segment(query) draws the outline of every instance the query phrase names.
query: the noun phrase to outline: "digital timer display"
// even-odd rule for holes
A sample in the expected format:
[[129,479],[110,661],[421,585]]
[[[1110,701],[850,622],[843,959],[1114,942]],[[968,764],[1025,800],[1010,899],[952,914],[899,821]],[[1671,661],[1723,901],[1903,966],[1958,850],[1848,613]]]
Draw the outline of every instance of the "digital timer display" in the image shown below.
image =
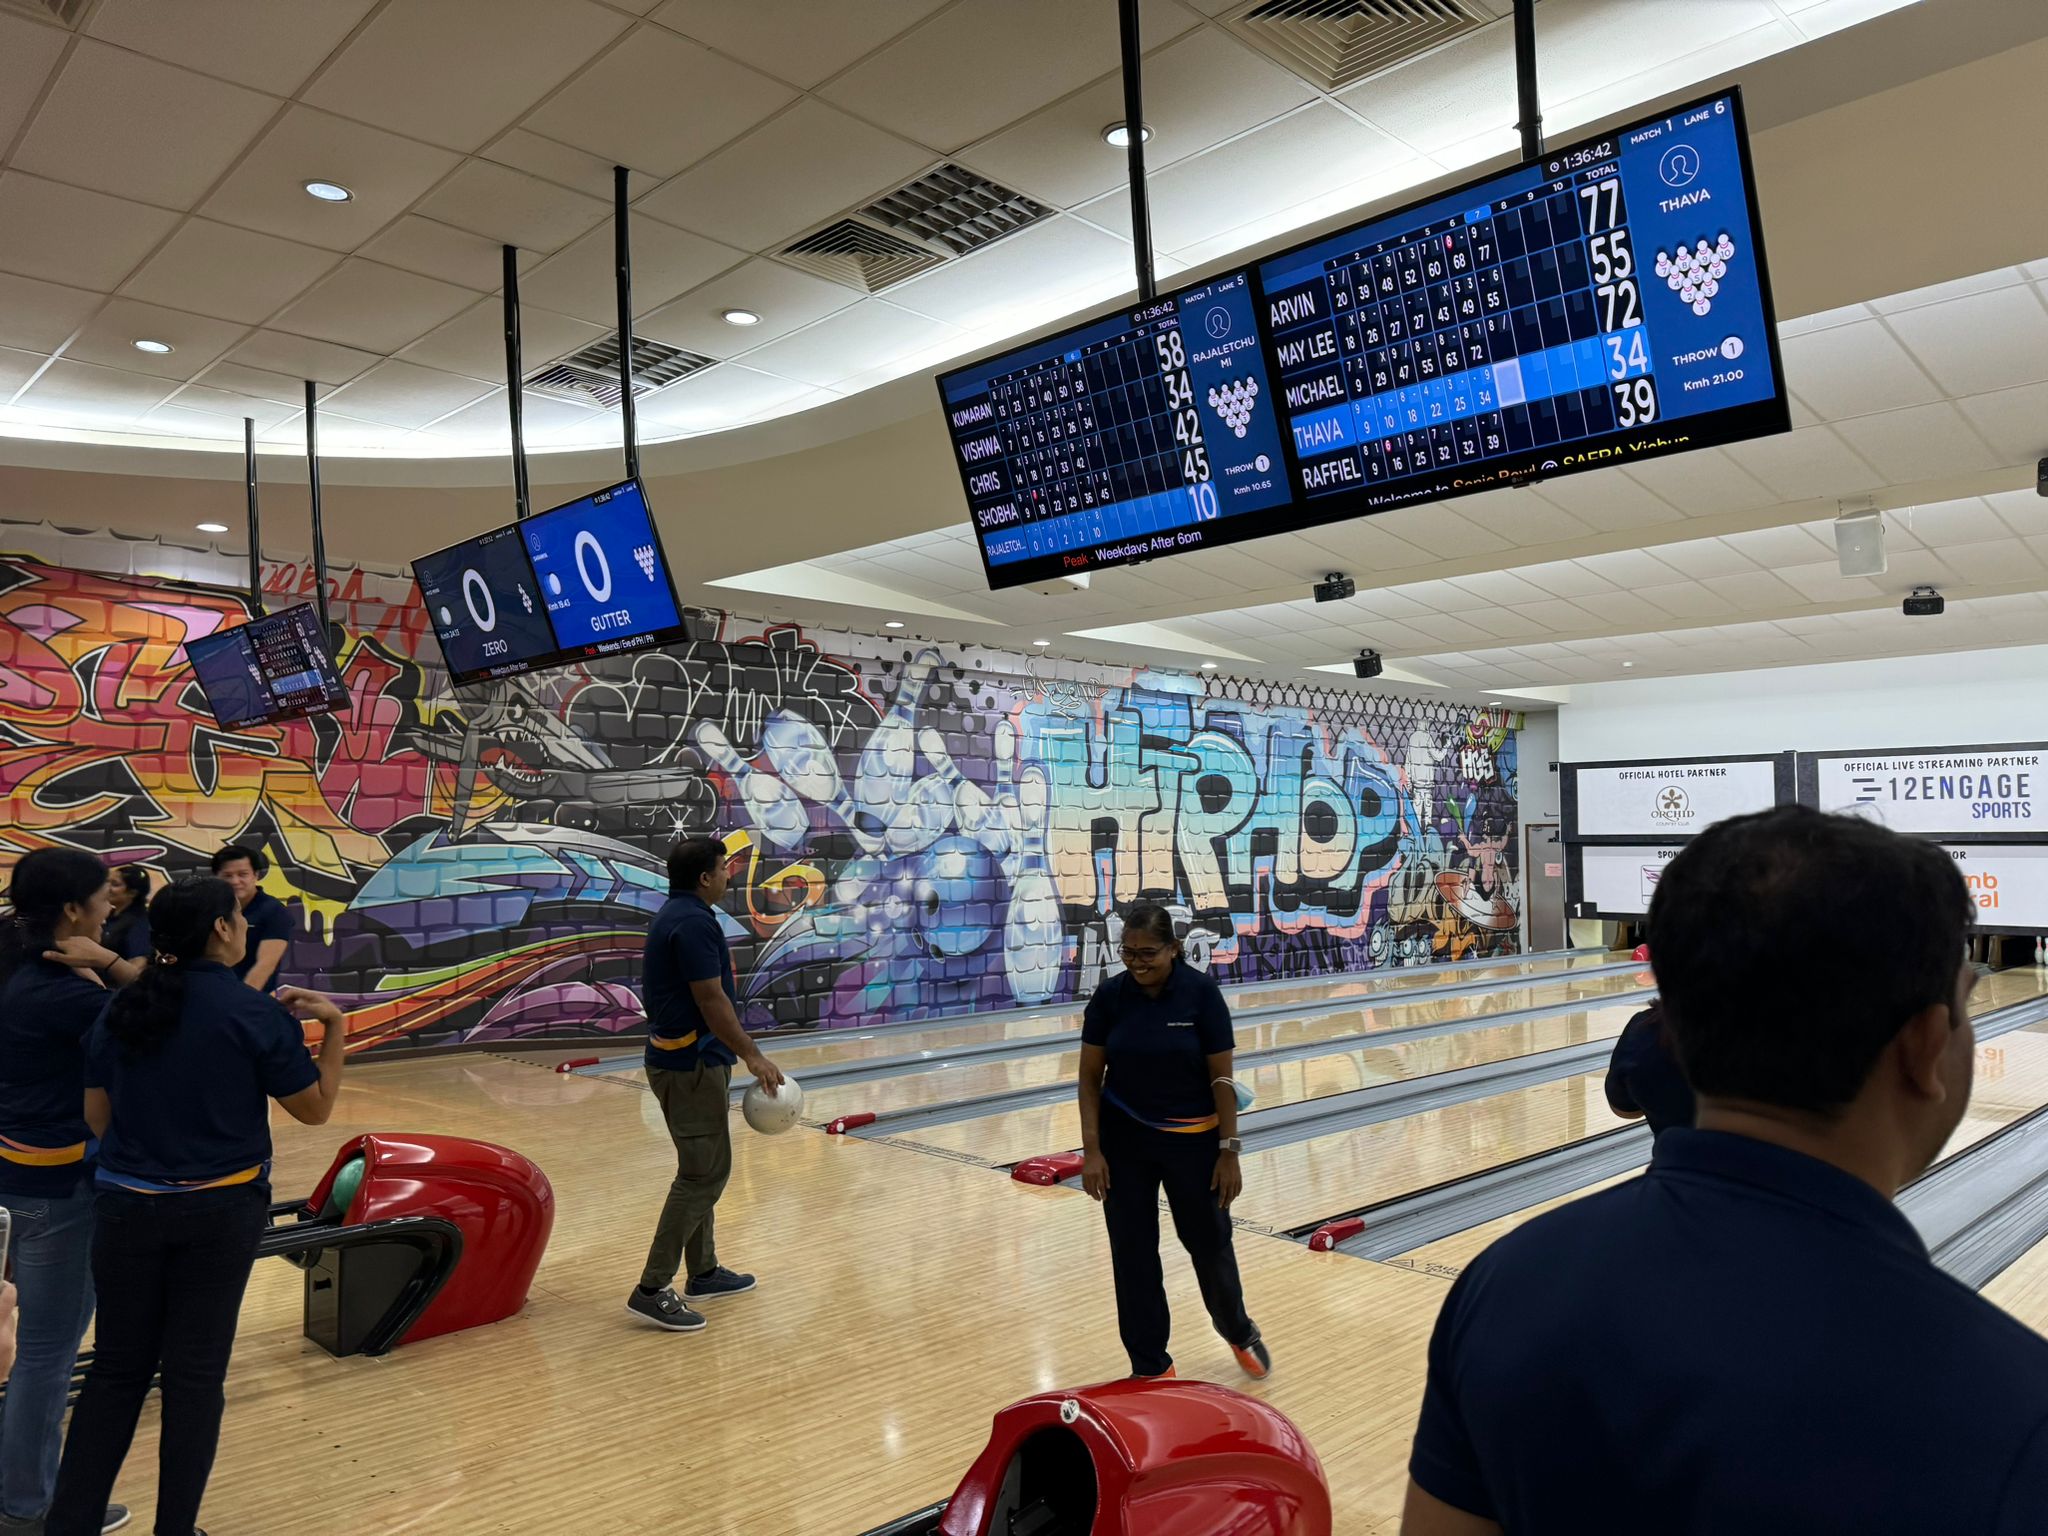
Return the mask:
[[998,587],[1297,529],[1333,520],[1790,430],[1740,94],[1732,89],[1279,253],[1145,310],[1112,315],[938,379],[989,582]]

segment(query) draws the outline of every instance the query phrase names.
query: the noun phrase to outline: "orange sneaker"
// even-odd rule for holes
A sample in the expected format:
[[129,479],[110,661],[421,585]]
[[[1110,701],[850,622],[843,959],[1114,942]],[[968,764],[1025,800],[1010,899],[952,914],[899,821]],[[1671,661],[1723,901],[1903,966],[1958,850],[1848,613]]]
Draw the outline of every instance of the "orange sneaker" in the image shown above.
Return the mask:
[[1255,1379],[1263,1379],[1269,1375],[1272,1365],[1270,1353],[1260,1336],[1256,1334],[1250,1342],[1242,1346],[1231,1346],[1238,1363],[1247,1375]]
[[1133,1373],[1130,1379],[1144,1381],[1178,1380],[1177,1368],[1169,1366],[1164,1372],[1151,1375]]

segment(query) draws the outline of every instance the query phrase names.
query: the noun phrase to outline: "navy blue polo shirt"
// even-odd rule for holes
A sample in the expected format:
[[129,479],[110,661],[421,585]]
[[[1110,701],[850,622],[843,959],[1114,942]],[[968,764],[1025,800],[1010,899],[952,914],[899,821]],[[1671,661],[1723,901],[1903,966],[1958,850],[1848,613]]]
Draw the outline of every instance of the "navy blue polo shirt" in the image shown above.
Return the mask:
[[643,999],[651,1027],[644,1060],[647,1067],[668,1070],[691,1070],[700,1064],[732,1066],[738,1062],[735,1053],[710,1030],[691,991],[691,983],[716,978],[737,1010],[737,993],[729,946],[713,908],[693,893],[673,895],[655,916],[645,947],[643,973]]
[[226,966],[202,961],[184,965],[184,998],[179,1024],[153,1049],[129,1053],[114,1039],[103,1013],[86,1038],[85,1085],[105,1090],[111,1102],[111,1124],[101,1144],[97,1176],[100,1187],[163,1195],[249,1183],[267,1190],[271,1144],[269,1100],[286,1098],[318,1083],[319,1071],[308,1051],[301,1024],[276,1000],[247,986]]
[[1690,1127],[1696,1118],[1696,1099],[1667,1038],[1661,1005],[1655,1002],[1629,1020],[1613,1051],[1604,1085],[1608,1103],[1619,1114],[1641,1114],[1656,1135],[1671,1125]]
[[107,922],[102,940],[105,946],[123,959],[147,959],[153,951],[153,934],[144,903],[139,900]]
[[110,998],[106,988],[77,970],[37,958],[19,966],[0,993],[0,1194],[31,1198],[60,1198],[73,1193],[92,1170],[94,1139],[82,1113],[85,1082],[84,1038]]
[[1215,1096],[1206,1057],[1235,1049],[1230,1011],[1216,982],[1207,974],[1177,960],[1158,996],[1150,997],[1126,971],[1104,982],[1089,1000],[1084,1013],[1082,1043],[1102,1047],[1106,1052],[1105,1101],[1131,1118],[1157,1129],[1192,1132],[1216,1128]]
[[[289,912],[283,903],[268,893],[259,890],[242,911],[248,924],[247,943],[244,958],[233,970],[238,979],[246,980],[258,957],[260,944],[267,940],[280,940],[289,944],[292,937],[292,926]],[[284,957],[280,960],[262,990],[271,993],[279,984]]]
[[1677,1126],[1660,1136],[1647,1174],[1534,1219],[1489,1247],[1454,1284],[1436,1324],[1410,1474],[1434,1497],[1522,1536],[1718,1536],[1754,1532],[1828,1536],[2016,1536],[2048,1530],[2048,1342],[1936,1268],[1911,1223],[1872,1187],[1824,1162],[1743,1136]]

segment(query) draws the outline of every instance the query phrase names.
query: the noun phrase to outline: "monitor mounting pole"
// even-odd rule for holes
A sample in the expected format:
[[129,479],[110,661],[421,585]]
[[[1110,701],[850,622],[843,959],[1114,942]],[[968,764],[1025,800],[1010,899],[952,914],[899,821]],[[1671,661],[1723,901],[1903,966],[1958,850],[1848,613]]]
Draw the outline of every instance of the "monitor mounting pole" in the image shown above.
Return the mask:
[[506,362],[509,422],[514,481],[516,518],[523,520],[530,515],[530,491],[523,428],[523,366],[517,247],[510,243],[502,246],[503,270],[503,324]]
[[309,482],[312,553],[317,611],[320,619],[323,636],[333,643],[331,635],[317,430],[316,383],[308,378],[304,383],[306,442]]
[[254,418],[244,417],[244,460],[248,547],[249,593],[252,615],[260,619],[265,613],[261,579],[260,524],[258,497],[258,476],[255,440],[255,423]]
[[620,362],[621,408],[626,476],[636,480],[640,473],[633,379],[633,353],[632,266],[629,220],[629,170],[624,165],[614,165],[614,210],[616,285]]
[[1120,40],[1125,124],[1138,301],[1146,305],[1157,297],[1145,170],[1141,67],[1140,0],[1119,0]]
[[1536,0],[1514,0],[1513,19],[1516,73],[1522,160],[1532,162],[1541,158],[1545,149],[1537,72],[1534,9]]

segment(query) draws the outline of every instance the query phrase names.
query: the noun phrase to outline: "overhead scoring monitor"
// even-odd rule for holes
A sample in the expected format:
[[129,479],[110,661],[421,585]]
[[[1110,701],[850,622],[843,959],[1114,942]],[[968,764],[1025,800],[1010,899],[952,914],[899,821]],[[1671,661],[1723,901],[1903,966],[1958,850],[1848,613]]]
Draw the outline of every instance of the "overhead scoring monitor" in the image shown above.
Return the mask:
[[684,637],[680,603],[640,484],[629,480],[413,561],[415,574],[455,684],[461,685],[668,643]]
[[223,730],[335,712],[346,708],[350,698],[339,676],[314,605],[301,604],[186,643],[185,653],[210,709]]
[[1295,247],[1135,311],[1121,311],[937,380],[989,580],[995,588],[1297,529],[1377,511],[1790,430],[1739,91],[1731,89]]

